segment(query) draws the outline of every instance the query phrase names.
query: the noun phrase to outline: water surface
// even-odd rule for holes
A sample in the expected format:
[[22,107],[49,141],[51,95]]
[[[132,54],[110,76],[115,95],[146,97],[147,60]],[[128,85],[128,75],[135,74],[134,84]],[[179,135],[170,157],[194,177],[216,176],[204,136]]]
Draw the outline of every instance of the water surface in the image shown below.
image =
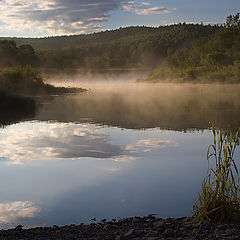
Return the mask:
[[[14,226],[20,223],[26,227],[85,223],[89,222],[91,218],[95,217],[99,220],[103,218],[107,219],[137,215],[141,216],[155,212],[159,217],[174,217],[190,215],[193,203],[200,188],[202,179],[207,170],[206,150],[212,139],[209,129],[209,122],[213,122],[219,127],[236,129],[239,125],[239,111],[240,107],[239,86],[220,85],[216,86],[202,85],[152,85],[148,86],[119,81],[114,83],[98,82],[81,82],[80,85],[92,89],[86,94],[63,96],[52,96],[38,99],[38,110],[35,118],[15,124],[6,126],[1,130],[0,139],[0,156],[1,160],[0,175],[0,226],[6,228]],[[70,85],[79,85],[76,81]]]

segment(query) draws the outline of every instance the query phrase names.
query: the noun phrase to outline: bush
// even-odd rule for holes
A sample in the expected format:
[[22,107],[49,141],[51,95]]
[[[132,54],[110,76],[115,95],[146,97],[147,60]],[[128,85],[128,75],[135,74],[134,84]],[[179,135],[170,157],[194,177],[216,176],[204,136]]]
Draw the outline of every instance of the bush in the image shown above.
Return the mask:
[[36,91],[41,88],[44,84],[41,77],[40,76],[37,71],[30,67],[31,66],[28,66],[24,67],[20,67],[10,68],[6,69],[1,72],[0,73],[0,88],[10,92],[24,94],[29,94]]
[[27,67],[20,67],[10,68],[6,69],[1,72],[0,73],[0,89],[9,92],[16,94],[32,95],[47,94],[55,94],[74,93],[86,91],[84,89],[78,88],[74,88],[54,87],[53,85],[47,84],[44,83],[40,75],[36,70],[29,66],[25,66]]

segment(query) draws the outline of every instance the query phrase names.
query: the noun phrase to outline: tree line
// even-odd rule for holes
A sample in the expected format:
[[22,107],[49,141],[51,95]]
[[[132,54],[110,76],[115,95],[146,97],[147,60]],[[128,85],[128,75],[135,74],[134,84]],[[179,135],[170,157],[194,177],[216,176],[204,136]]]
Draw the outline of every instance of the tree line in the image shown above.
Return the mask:
[[23,65],[27,64],[46,69],[50,68],[61,69],[71,68],[94,69],[143,67],[153,68],[160,65],[167,56],[173,53],[179,48],[185,47],[189,48],[194,40],[214,34],[221,27],[208,25],[179,23],[175,25],[167,26],[163,26],[156,28],[144,27],[132,27],[122,28],[115,30],[83,35],[54,37],[33,39],[5,39],[0,41],[0,49],[4,49],[0,51],[0,67],[17,64]]
[[230,82],[234,83],[240,82],[240,13],[228,16],[225,25],[213,34],[194,41],[190,48],[186,47],[178,48],[174,53],[167,56],[162,66],[157,70],[150,74],[147,81],[162,81],[172,79],[176,81],[214,82]]
[[72,69],[93,70],[139,68],[144,68],[155,69],[145,81],[163,81],[167,80],[182,81],[194,81],[198,82],[211,81],[223,82],[221,81],[239,82],[240,78],[240,13],[228,16],[225,24],[221,26],[215,25],[191,24],[181,23],[168,26],[162,26],[155,28],[142,26],[122,28],[115,30],[108,31],[90,34],[42,38],[35,39],[31,38],[8,39],[0,40],[0,68],[19,66],[31,66],[35,68],[47,71],[51,69],[62,70]]

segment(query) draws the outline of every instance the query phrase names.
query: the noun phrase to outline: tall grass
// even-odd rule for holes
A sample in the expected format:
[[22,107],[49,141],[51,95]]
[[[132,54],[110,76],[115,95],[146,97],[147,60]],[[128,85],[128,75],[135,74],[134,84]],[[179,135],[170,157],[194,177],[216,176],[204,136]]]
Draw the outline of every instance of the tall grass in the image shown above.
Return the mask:
[[226,131],[218,130],[212,125],[213,140],[213,144],[210,145],[207,152],[208,168],[208,175],[203,179],[202,188],[193,209],[193,216],[195,221],[200,225],[205,220],[217,222],[226,222],[235,221],[240,219],[240,179],[238,169],[234,157],[234,152],[239,144],[240,128],[234,135],[230,130]]

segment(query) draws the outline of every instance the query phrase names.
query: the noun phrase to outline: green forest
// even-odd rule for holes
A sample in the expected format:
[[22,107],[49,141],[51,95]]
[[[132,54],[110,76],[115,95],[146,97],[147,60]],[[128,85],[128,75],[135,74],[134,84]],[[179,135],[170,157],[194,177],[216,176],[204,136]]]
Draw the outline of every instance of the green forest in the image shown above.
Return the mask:
[[231,14],[227,19],[226,24],[212,35],[195,40],[190,47],[181,47],[171,54],[168,54],[160,68],[152,72],[144,81],[155,82],[168,80],[169,81],[182,82],[186,81],[197,82],[219,82],[240,83],[240,15],[239,13],[233,16]]
[[[238,14],[228,16],[225,24],[221,26],[215,25],[191,24],[181,23],[173,25],[156,27],[157,28],[141,26],[122,28],[115,30],[90,34],[40,38],[1,38],[0,43],[0,67],[3,72],[7,68],[21,67],[22,70],[27,67],[47,72],[53,69],[57,71],[77,70],[90,71],[99,71],[109,69],[147,69],[152,71],[148,78],[140,80],[149,82],[168,81],[175,81],[180,82],[184,81],[205,82],[239,82],[240,62],[240,16]],[[0,81],[3,77],[7,74],[0,74]]]
[[[165,58],[170,54],[174,53],[177,49],[185,47],[189,48],[194,40],[212,35],[222,27],[197,24],[180,24],[168,26],[163,26],[156,28],[144,27],[133,27],[121,28],[117,30],[108,31],[91,34],[71,36],[53,37],[34,39],[29,38],[23,39],[5,39],[0,41],[0,66],[7,66],[15,64],[24,65],[28,64],[41,69],[65,69],[74,68],[87,70],[95,69],[124,68],[154,68],[160,65]],[[8,61],[4,61],[8,55]]]

